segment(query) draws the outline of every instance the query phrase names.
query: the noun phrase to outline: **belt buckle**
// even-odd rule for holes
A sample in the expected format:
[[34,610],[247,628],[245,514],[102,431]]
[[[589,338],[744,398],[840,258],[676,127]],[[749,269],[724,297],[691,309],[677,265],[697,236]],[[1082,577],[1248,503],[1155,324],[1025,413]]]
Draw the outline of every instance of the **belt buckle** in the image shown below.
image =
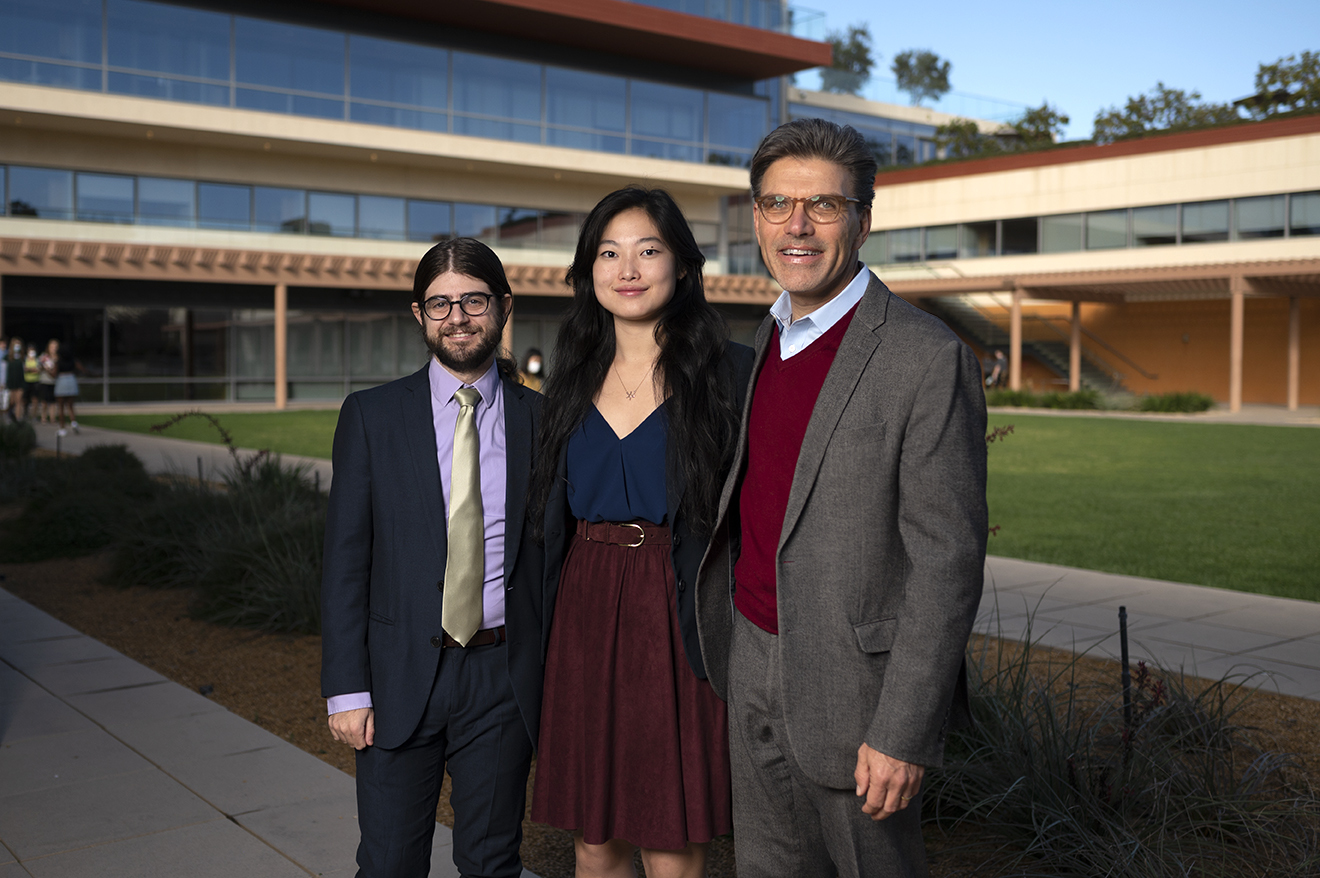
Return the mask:
[[620,525],[624,527],[634,527],[638,532],[638,538],[636,542],[626,544],[620,543],[620,545],[627,547],[638,547],[643,545],[645,541],[645,532],[642,526],[634,522],[627,522]]

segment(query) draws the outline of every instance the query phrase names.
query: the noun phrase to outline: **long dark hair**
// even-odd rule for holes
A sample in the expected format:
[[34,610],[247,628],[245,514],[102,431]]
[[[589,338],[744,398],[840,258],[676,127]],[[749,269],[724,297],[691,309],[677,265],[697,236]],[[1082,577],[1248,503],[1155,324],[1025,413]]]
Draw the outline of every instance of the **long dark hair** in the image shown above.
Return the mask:
[[[497,297],[491,304],[500,310],[502,327],[509,316],[504,306],[512,301],[503,297],[513,295],[503,267],[497,255],[487,245],[476,239],[460,237],[447,239],[435,245],[420,259],[414,275],[413,290],[413,301],[420,308],[425,299],[427,290],[437,277],[448,272],[463,274],[484,282]],[[510,352],[501,346],[496,353],[497,370],[501,376],[517,380],[517,364]]]
[[538,532],[543,528],[545,506],[557,475],[558,462],[570,436],[581,426],[613,362],[616,350],[613,318],[597,300],[592,276],[597,248],[610,221],[626,210],[643,209],[677,259],[675,292],[663,309],[654,333],[660,349],[655,376],[669,402],[669,442],[685,482],[684,511],[693,532],[707,537],[713,529],[724,474],[731,458],[737,418],[733,399],[720,381],[718,367],[727,347],[729,332],[723,317],[705,300],[702,272],[705,260],[678,205],[665,190],[630,187],[610,193],[595,206],[584,223],[565,282],[573,289],[573,301],[557,335],[554,369],[542,388],[545,399],[532,481],[530,509]]

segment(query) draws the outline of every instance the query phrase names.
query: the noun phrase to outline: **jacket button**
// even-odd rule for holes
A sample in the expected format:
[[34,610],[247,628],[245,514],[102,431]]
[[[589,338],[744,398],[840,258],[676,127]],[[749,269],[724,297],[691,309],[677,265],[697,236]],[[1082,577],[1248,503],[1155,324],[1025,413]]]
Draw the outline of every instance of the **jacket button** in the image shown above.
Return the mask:
[[685,590],[686,584],[684,580],[680,579],[678,582],[678,588],[679,592],[683,592]]
[[678,548],[681,544],[681,538],[678,534],[674,534],[672,540],[673,547]]
[[444,584],[443,580],[439,580],[437,583],[437,589],[442,592],[443,592],[443,588]]
[[430,644],[435,648],[440,648],[443,642],[441,637],[437,636],[433,636],[430,640]]

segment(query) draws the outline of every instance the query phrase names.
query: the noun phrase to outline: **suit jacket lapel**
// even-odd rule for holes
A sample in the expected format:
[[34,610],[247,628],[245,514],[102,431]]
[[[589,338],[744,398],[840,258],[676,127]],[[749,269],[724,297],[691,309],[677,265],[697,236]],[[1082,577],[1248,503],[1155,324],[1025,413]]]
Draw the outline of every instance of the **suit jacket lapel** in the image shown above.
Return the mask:
[[833,431],[857,384],[864,369],[882,341],[876,330],[884,321],[890,291],[872,274],[867,289],[845,334],[817,398],[798,457],[778,547],[782,548],[792,531],[810,493]]
[[774,330],[776,323],[772,315],[767,314],[757,331],[753,344],[754,358],[749,384],[744,401],[737,441],[729,475],[726,480],[721,497],[716,523],[717,528],[727,519],[729,507],[741,484],[741,478],[746,465],[750,413],[758,377],[767,355],[770,333]]
[[532,416],[521,387],[504,378],[503,382],[507,479],[505,519],[505,548],[504,569],[506,578],[512,573],[519,550],[529,484],[532,453]]
[[428,371],[429,365],[405,379],[405,386],[409,392],[403,395],[401,403],[405,434],[414,470],[413,490],[417,491],[426,518],[427,530],[432,535],[434,556],[441,558],[447,557],[447,523],[440,477]]

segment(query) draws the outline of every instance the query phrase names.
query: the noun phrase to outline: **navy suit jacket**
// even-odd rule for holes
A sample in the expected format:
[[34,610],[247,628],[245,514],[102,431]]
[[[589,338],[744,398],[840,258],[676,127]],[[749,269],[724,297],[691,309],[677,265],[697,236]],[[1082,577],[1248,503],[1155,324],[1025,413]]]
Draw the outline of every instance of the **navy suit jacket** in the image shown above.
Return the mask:
[[[375,712],[375,746],[388,749],[403,745],[419,724],[443,657],[441,611],[447,548],[447,524],[438,463],[427,367],[394,382],[349,395],[341,410],[333,446],[334,473],[327,520],[322,587],[322,696],[370,691]],[[536,392],[503,378],[507,460],[505,595],[508,667],[513,693],[533,744],[537,741],[542,687],[542,632],[548,628],[549,604],[542,600],[544,553],[525,524],[526,498],[541,398]]]
[[[692,532],[682,506],[686,486],[672,443],[666,443],[666,484],[667,518],[672,534],[671,558],[676,578],[676,612],[681,628],[686,656],[697,677],[703,680],[706,676],[698,637],[693,585],[707,544],[707,539]],[[569,507],[567,493],[567,447],[560,454],[558,475],[547,502],[545,526],[546,548],[546,593],[552,599],[557,590],[569,539],[575,520]],[[753,349],[730,342],[719,364],[719,380],[738,411],[742,410],[746,391],[750,381],[753,362]],[[546,628],[543,635],[548,643],[550,617],[548,613],[544,616]]]

